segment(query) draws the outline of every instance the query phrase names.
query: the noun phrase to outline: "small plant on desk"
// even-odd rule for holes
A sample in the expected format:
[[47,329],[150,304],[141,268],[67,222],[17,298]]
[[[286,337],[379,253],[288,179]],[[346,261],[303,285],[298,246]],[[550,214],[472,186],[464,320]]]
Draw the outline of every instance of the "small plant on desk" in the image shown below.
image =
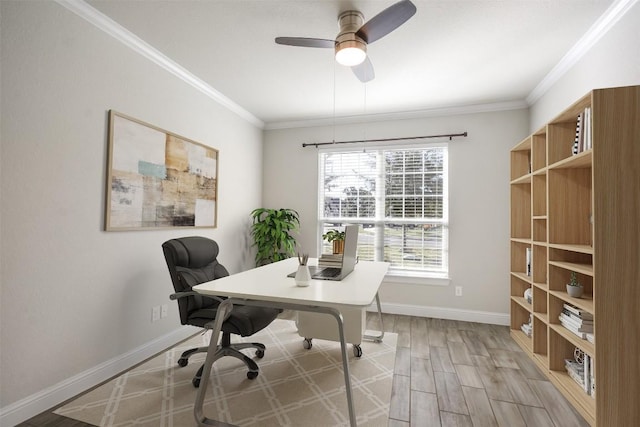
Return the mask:
[[330,243],[333,242],[333,254],[340,254],[344,252],[344,242],[346,234],[345,231],[340,231],[336,229],[332,229],[323,235],[323,239]]

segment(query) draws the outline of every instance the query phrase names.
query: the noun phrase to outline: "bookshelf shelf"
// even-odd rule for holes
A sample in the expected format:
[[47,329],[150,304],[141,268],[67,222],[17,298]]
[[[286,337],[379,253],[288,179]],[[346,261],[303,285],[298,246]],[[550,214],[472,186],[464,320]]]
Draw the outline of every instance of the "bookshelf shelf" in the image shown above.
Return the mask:
[[533,350],[533,346],[532,339],[530,338],[523,332],[519,330],[512,330],[511,335],[519,344],[530,352],[534,351]]
[[546,292],[547,290],[548,292],[548,285],[545,283],[538,283],[534,282],[533,285],[533,286],[542,290]]
[[519,272],[511,272],[511,275],[525,282],[530,283],[531,281],[531,276],[527,276],[526,274]]
[[593,254],[593,247],[589,245],[579,245],[559,244],[549,244],[548,246],[551,248],[569,251],[582,253],[587,254]]
[[592,162],[592,150],[587,150],[576,155],[566,158],[555,163],[549,166],[549,169],[571,169],[576,168],[580,169],[585,168],[591,168]]
[[[640,303],[640,288],[637,284],[640,237],[637,226],[640,215],[637,185],[640,181],[640,152],[637,141],[640,129],[640,85],[627,87],[593,90],[567,108],[543,127],[516,145],[510,152],[510,207],[511,287],[510,291],[511,335],[514,339],[592,426],[640,425],[637,397],[640,393],[640,366],[637,362],[640,346],[636,325]],[[573,271],[584,288],[584,294],[579,298],[570,297],[565,288]],[[583,337],[567,329],[590,324],[592,318],[594,332]],[[566,363],[573,360],[576,348],[584,353],[584,362]],[[532,331],[531,339],[520,328],[530,322]],[[531,288],[532,305],[526,301],[522,293]],[[595,383],[596,387],[592,397],[590,384],[586,387],[578,382]],[[576,373],[586,371],[584,379]]]
[[512,185],[524,184],[528,184],[531,183],[532,177],[532,173],[531,175],[530,173],[523,176],[517,178],[512,181],[511,182]]
[[520,297],[512,296],[512,300],[519,304],[521,306],[526,310],[530,312],[532,311],[532,306],[526,301],[524,297]]
[[532,358],[538,365],[542,371],[546,371],[548,366],[548,358],[546,354],[542,354],[534,353],[532,357]]
[[590,276],[593,276],[593,265],[588,264],[569,262],[553,261],[549,261],[549,264],[555,266],[562,268],[566,270],[573,271]]
[[553,323],[548,326],[560,335],[566,340],[572,343],[576,347],[578,347],[591,356],[595,356],[595,345],[586,340],[582,339],[574,334],[570,331],[559,324],[553,324]]
[[593,295],[585,294],[580,298],[575,298],[571,297],[564,291],[549,291],[549,295],[551,295],[560,299],[565,302],[569,303],[581,309],[589,312],[594,314],[594,304],[592,296]]

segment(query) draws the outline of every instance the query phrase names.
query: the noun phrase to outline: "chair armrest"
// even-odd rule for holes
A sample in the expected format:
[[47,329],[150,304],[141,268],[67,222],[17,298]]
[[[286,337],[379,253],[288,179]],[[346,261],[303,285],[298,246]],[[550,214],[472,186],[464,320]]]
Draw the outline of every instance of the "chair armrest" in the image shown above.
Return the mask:
[[200,296],[200,297],[212,299],[219,302],[223,302],[225,300],[224,299],[214,296],[210,295],[206,295],[193,291],[188,291],[186,292],[180,292],[172,294],[169,296],[171,300],[177,300],[181,298],[193,296]]

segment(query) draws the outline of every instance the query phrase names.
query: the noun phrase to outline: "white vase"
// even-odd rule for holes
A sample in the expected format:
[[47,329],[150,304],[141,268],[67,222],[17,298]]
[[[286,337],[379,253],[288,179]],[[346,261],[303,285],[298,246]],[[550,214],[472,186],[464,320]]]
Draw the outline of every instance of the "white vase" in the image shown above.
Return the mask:
[[309,283],[311,279],[311,277],[309,269],[307,265],[299,265],[298,269],[295,276],[295,281],[297,286],[304,287],[309,286]]

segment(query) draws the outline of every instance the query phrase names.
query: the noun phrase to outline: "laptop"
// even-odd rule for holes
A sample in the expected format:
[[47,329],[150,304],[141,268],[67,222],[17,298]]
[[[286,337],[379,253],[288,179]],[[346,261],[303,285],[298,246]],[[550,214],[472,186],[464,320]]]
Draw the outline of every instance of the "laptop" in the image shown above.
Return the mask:
[[[347,225],[345,228],[345,242],[341,267],[325,267],[309,266],[310,273],[312,279],[321,280],[327,280],[340,281],[349,275],[354,269],[357,259],[356,257],[357,249],[359,225]],[[293,276],[289,275],[291,277],[296,276],[294,271]]]

